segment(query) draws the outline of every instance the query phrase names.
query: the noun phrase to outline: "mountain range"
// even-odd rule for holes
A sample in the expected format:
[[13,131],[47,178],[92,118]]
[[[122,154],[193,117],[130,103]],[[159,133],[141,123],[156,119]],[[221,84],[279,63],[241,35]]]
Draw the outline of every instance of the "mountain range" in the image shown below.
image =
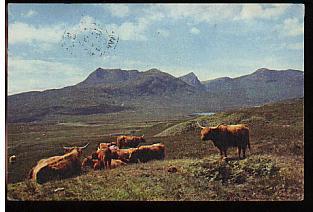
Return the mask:
[[142,72],[135,70],[109,69],[98,68],[94,71],[83,81],[75,85],[57,89],[27,92],[8,96],[8,112],[7,116],[8,122],[27,122],[48,120],[54,117],[115,113],[123,111],[134,111],[144,115],[148,111],[157,115],[163,113],[167,113],[169,117],[179,114],[198,112],[218,111],[246,106],[251,106],[276,101],[293,98],[303,97],[304,89],[304,73],[301,71],[288,69],[279,71],[263,68],[257,70],[251,74],[234,78],[225,77],[201,82],[193,72],[177,78],[169,74],[156,69],[152,69]]

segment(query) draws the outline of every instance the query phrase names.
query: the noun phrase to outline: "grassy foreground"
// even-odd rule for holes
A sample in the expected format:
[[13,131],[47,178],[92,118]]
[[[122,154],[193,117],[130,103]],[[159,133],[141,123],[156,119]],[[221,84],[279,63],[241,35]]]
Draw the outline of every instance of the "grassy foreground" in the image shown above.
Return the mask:
[[[252,156],[246,159],[240,160],[231,160],[227,162],[218,160],[218,157],[212,156],[201,159],[183,159],[159,161],[154,161],[143,164],[136,164],[122,167],[106,171],[89,171],[85,174],[77,177],[60,181],[53,181],[40,185],[27,181],[21,183],[13,184],[8,186],[8,195],[10,198],[23,200],[175,200],[179,201],[186,200],[299,200],[303,199],[303,181],[296,181],[294,177],[303,174],[303,170],[294,170],[291,164],[285,164],[282,158],[274,158],[270,156]],[[170,167],[175,167],[177,171],[171,171]],[[61,191],[54,191],[58,188],[65,188]]]
[[[79,176],[63,180],[52,181],[41,185],[19,178],[20,182],[7,184],[7,197],[11,200],[179,200],[203,200],[207,201],[224,200],[304,200],[304,156],[303,129],[303,99],[299,99],[256,107],[218,113],[212,116],[202,116],[193,120],[155,123],[144,127],[138,125],[139,134],[145,134],[148,143],[163,142],[166,147],[166,159],[162,161],[154,161],[129,165],[110,170],[102,170],[98,171],[86,170]],[[56,155],[54,151],[44,152],[44,145],[65,142],[69,143],[78,141],[71,139],[73,135],[89,136],[90,144],[96,146],[103,138],[102,133],[109,133],[116,128],[110,125],[111,129],[107,126],[102,125],[92,127],[78,126],[66,126],[69,130],[46,126],[44,130],[52,141],[45,139],[50,143],[28,139],[33,132],[26,125],[23,131],[19,125],[19,131],[14,129],[11,136],[9,131],[9,145],[13,145],[10,151],[15,152],[23,145],[22,141],[30,147],[28,152],[21,152],[20,158],[26,153],[29,160],[24,162],[20,160],[19,166],[13,165],[11,170],[19,173],[25,176],[26,172],[20,170],[29,170],[39,157],[43,158],[52,155]],[[223,122],[228,124],[235,123],[245,123],[249,125],[250,131],[251,152],[248,151],[246,159],[238,160],[235,149],[228,149],[229,161],[225,162],[220,161],[217,149],[213,146],[212,142],[201,142],[199,138],[199,129],[194,128],[193,123],[197,120],[210,126]],[[43,131],[37,126],[33,126],[40,135]],[[85,154],[88,154],[95,148],[91,147]],[[41,148],[41,155],[35,154]],[[175,167],[177,171],[171,171]],[[63,189],[54,191],[59,188]]]

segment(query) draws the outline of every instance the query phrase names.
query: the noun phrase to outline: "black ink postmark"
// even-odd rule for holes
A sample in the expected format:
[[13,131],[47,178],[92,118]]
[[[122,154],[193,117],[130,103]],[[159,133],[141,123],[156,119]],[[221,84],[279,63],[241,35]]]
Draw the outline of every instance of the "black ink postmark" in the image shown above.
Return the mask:
[[116,48],[119,41],[119,37],[117,33],[112,30],[109,31],[104,27],[94,21],[93,22],[82,20],[78,25],[72,28],[66,29],[63,34],[61,41],[61,47],[65,50],[72,55],[82,54],[86,54],[90,56],[97,56],[102,57],[107,56],[113,52]]

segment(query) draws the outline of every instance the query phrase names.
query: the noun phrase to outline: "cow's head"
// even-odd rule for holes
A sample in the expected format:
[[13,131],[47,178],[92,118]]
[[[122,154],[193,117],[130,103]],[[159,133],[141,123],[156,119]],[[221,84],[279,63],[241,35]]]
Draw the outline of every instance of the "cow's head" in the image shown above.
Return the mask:
[[77,146],[73,147],[64,147],[63,145],[64,152],[66,153],[73,152],[77,152],[78,157],[79,156],[82,154],[82,150],[86,148],[89,144],[88,142],[85,146],[81,147],[75,147]]
[[198,125],[201,129],[201,133],[200,131],[201,136],[201,140],[204,141],[210,140],[214,140],[214,139],[219,132],[219,127],[221,124],[216,127],[204,127],[199,124],[199,122],[197,122]]
[[141,157],[142,153],[142,151],[141,151],[137,148],[135,149],[134,150],[130,152],[129,158],[129,162],[134,163],[138,162]]
[[102,149],[110,147],[112,144],[113,143],[100,143],[98,149]]

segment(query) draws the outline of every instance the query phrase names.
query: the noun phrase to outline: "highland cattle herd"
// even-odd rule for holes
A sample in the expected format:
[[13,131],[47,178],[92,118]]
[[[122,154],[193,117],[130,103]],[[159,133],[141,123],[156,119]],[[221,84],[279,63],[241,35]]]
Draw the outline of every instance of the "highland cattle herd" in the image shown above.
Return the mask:
[[[35,166],[30,171],[27,178],[38,183],[44,183],[51,180],[67,178],[72,176],[79,175],[83,169],[87,169],[88,167],[94,170],[107,170],[135,163],[144,163],[153,160],[163,160],[165,157],[165,145],[161,143],[158,143],[150,145],[140,145],[146,142],[144,136],[131,136],[121,135],[117,137],[116,142],[104,143],[100,143],[96,150],[93,151],[91,155],[88,156],[81,161],[82,152],[89,144],[89,143],[82,147],[63,147],[64,151],[64,155],[56,156],[39,160]],[[229,125],[221,124],[216,127],[204,127],[197,123],[201,130],[201,140],[212,140],[215,147],[219,148],[221,159],[228,157],[226,153],[229,147],[237,147],[239,159],[240,159],[242,150],[243,156],[244,159],[247,146],[250,150],[249,135],[249,129],[247,125]],[[9,162],[15,162],[17,156],[11,156]]]

